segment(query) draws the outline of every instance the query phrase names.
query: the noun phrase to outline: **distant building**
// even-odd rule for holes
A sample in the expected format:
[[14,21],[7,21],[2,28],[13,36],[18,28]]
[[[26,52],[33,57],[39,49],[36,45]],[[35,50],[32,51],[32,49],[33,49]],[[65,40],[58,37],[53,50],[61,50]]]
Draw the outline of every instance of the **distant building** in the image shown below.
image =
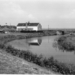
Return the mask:
[[16,28],[17,28],[17,31],[26,30],[33,31],[37,31],[42,30],[42,27],[40,23],[33,23],[27,22],[29,23],[19,23]]

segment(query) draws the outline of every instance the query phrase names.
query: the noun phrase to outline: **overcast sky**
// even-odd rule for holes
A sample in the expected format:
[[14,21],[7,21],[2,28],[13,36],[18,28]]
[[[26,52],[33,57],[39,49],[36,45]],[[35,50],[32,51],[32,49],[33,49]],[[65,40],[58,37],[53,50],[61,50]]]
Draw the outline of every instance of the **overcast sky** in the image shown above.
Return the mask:
[[75,28],[75,0],[0,0],[0,24],[2,25],[6,23],[8,24],[12,24],[17,25],[19,23],[23,23],[28,21],[33,22],[37,22],[42,23],[40,24],[44,27],[42,28],[48,28],[48,24],[49,26],[49,28]]

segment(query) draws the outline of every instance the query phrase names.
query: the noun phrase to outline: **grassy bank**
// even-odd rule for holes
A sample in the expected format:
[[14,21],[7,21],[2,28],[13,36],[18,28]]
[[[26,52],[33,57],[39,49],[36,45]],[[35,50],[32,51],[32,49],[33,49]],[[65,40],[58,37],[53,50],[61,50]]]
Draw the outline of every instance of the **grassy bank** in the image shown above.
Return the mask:
[[[7,46],[5,49],[7,52],[15,56],[17,56],[23,59],[36,64],[49,70],[54,70],[52,71],[57,72],[63,74],[75,74],[75,66],[74,68],[70,68],[68,67],[63,63],[61,63],[55,60],[54,59],[53,57],[47,58],[49,59],[43,58],[43,56],[42,55],[38,56],[36,55],[38,54],[33,54],[33,53],[29,51],[25,51],[16,49],[11,46]],[[70,67],[72,67],[71,65]]]
[[58,40],[58,45],[60,49],[67,51],[75,51],[75,35],[64,35],[66,36],[61,36]]
[[[56,60],[55,60],[53,59],[55,58],[51,57],[47,59],[45,57],[44,59],[42,55],[38,56],[36,55],[38,54],[33,54],[33,53],[29,51],[25,51],[16,49],[11,46],[8,45],[7,47],[6,43],[13,40],[18,39],[26,38],[27,37],[22,35],[6,35],[8,36],[1,37],[0,40],[0,47],[3,51],[7,51],[5,52],[12,54],[10,55],[16,56],[28,61],[29,62],[35,63],[36,64],[49,70],[53,70],[55,72],[63,74],[75,74],[75,67],[71,68],[70,68],[63,63],[61,63]],[[28,37],[34,37],[32,36],[27,36]],[[70,67],[72,67],[71,65]],[[23,36],[23,37],[22,38],[22,36]]]
[[[23,38],[24,39],[28,37],[31,38],[29,36],[21,35],[4,35],[2,36],[1,34],[0,39],[0,74],[4,73],[7,74],[7,73],[10,74],[8,73],[13,74],[14,72],[14,74],[18,73],[19,74],[23,73],[21,74],[25,73],[24,74],[26,73],[31,74],[43,74],[41,73],[45,74],[49,74],[52,72],[50,71],[49,71],[40,67],[36,66],[32,67],[34,66],[30,66],[33,64],[27,62],[25,62],[27,61],[23,59],[22,61],[21,56],[21,54],[20,55],[20,56],[19,55],[19,53],[22,53],[20,51],[19,49],[19,51],[15,49],[10,46],[10,47],[6,45],[7,42],[17,39],[22,39]],[[32,35],[31,37],[33,37]],[[21,57],[19,58],[17,57],[19,57]]]
[[38,65],[35,65],[24,60],[15,56],[13,56],[10,54],[4,51],[0,50],[0,74],[52,74],[52,72],[37,66]]

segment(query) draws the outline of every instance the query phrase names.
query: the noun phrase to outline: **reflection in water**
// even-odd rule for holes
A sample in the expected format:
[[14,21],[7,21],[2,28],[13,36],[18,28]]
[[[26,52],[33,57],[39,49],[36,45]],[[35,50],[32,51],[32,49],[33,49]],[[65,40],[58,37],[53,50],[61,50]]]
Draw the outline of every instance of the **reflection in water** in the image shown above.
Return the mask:
[[40,37],[36,38],[35,38],[27,40],[27,42],[29,45],[33,45],[36,46],[34,45],[38,46],[41,45],[42,41],[42,38]]
[[69,51],[66,52],[58,48],[58,47],[57,43],[55,39],[59,37],[57,36],[52,36],[48,37],[42,37],[34,38],[26,39],[16,40],[9,43],[11,45],[15,48],[20,50],[27,51],[29,50],[30,51],[34,54],[37,54],[38,57],[41,53],[43,56],[44,57],[48,58],[52,57],[57,60],[64,63],[71,63],[75,65],[75,56],[74,52],[67,52]]
[[42,38],[40,37],[36,37],[38,38],[32,38],[28,39],[30,38],[27,39],[15,40],[11,42],[8,43],[8,45],[12,45],[14,48],[24,50],[31,50],[32,46],[39,47],[40,46],[42,42]]

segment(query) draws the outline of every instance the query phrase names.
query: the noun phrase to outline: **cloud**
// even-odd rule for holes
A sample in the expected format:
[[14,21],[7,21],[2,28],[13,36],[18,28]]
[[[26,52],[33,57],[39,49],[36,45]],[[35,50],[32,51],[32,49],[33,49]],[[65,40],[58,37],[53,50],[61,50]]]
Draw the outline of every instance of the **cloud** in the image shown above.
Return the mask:
[[[21,19],[26,19],[27,18],[27,12],[21,8],[21,6],[19,4],[17,4],[18,3],[12,2],[10,1],[8,2],[7,1],[2,3],[3,3],[0,5],[0,8],[1,10],[0,10],[0,23],[5,23],[5,22],[12,22],[12,23],[17,23],[17,22],[23,21]],[[25,17],[23,18],[23,17]],[[1,8],[2,8],[2,9]]]
[[31,14],[29,14],[28,17],[30,19],[35,19],[35,17]]
[[28,14],[28,20],[35,22],[39,21],[38,20],[38,17],[32,14]]
[[0,24],[3,23],[7,23],[5,22],[9,23],[13,23],[15,24],[21,22],[31,21],[36,22],[34,21],[38,22],[37,21],[41,23],[42,23],[42,24],[45,28],[47,24],[51,24],[49,25],[56,27],[54,26],[59,27],[60,27],[64,25],[65,28],[66,26],[66,25],[75,24],[74,20],[72,21],[73,20],[71,19],[75,19],[75,1],[71,0],[3,0],[5,1],[1,0],[3,1],[0,0]]
[[17,4],[13,2],[7,2],[9,3],[5,2],[3,5],[3,11],[2,11],[4,15],[5,13],[9,15],[13,14],[18,15],[25,13],[18,4]]
[[70,19],[74,19],[75,17],[75,9],[73,9],[73,10],[66,14],[61,15],[60,18]]

